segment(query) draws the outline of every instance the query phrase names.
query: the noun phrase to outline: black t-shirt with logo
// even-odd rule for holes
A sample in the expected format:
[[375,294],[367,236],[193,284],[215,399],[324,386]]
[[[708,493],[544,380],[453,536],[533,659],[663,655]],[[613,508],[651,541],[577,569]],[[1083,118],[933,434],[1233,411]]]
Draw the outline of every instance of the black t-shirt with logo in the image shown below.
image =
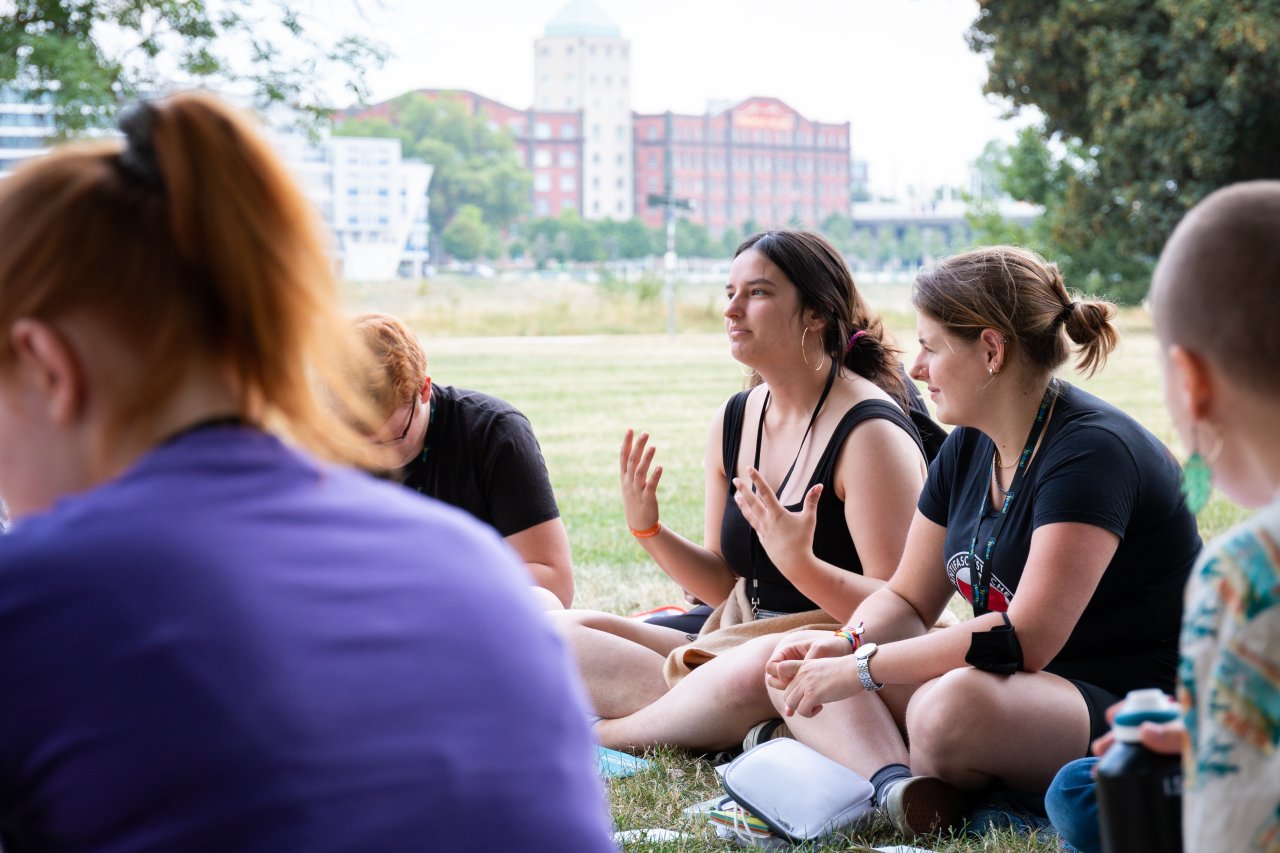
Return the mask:
[[507,537],[559,516],[546,465],[528,418],[508,403],[492,395],[450,386],[433,385],[431,404],[433,409],[424,452],[406,467],[405,485],[464,510]]
[[[1037,453],[1028,466],[992,553],[989,610],[1005,611],[1014,596],[1028,557],[1033,531],[1042,525],[1065,522],[1091,524],[1119,535],[1119,547],[1062,650],[1044,670],[1066,678],[1081,680],[1121,695],[1132,689],[1152,687],[1173,691],[1184,585],[1201,545],[1195,519],[1185,507],[1179,489],[1180,471],[1176,460],[1158,439],[1125,413],[1089,393],[1060,382],[1060,392]],[[978,430],[962,427],[952,431],[932,465],[918,505],[922,515],[947,528],[944,558],[947,575],[963,597],[969,601],[973,561],[980,561],[1001,506],[983,498],[990,490],[994,443]],[[977,533],[976,555],[969,551]]]

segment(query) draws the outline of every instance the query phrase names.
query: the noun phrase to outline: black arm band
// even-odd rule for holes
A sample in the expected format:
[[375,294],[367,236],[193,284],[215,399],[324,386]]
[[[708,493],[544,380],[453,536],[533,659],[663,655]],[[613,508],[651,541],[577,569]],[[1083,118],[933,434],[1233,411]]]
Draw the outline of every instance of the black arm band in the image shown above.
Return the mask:
[[971,646],[965,658],[965,662],[978,669],[999,674],[1011,674],[1023,669],[1023,653],[1013,627],[1006,613],[1000,612],[1004,624],[993,628],[986,632],[974,633],[971,638]]

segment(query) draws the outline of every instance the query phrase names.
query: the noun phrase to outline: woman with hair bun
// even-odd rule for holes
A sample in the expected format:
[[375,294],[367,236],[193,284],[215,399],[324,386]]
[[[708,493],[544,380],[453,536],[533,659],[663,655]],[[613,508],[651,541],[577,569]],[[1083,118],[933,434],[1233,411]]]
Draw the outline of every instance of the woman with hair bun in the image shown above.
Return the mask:
[[749,237],[738,248],[730,270],[724,313],[731,354],[763,381],[731,398],[714,418],[705,452],[705,522],[702,545],[686,539],[660,521],[657,489],[662,473],[647,435],[627,431],[619,455],[625,520],[639,543],[668,575],[697,598],[718,607],[697,635],[604,613],[573,611],[550,614],[570,636],[600,720],[595,733],[602,744],[622,749],[664,744],[718,751],[738,744],[752,726],[774,716],[760,675],[777,633],[808,625],[838,626],[857,604],[885,582],[897,564],[927,466],[917,431],[907,413],[910,397],[894,349],[885,343],[882,322],[866,307],[840,254],[818,235],[799,231],[769,231]]
[[534,607],[512,556],[495,535],[457,513],[339,463],[371,462],[362,426],[375,423],[362,391],[363,351],[342,314],[312,209],[248,121],[208,95],[188,94],[139,106],[120,119],[125,141],[65,147],[20,167],[0,187],[0,486],[15,521],[0,548],[0,838],[4,850],[173,850],[300,851],[454,849],[614,850],[586,723],[583,698],[562,645]]
[[[1094,372],[1118,342],[1112,304],[1071,298],[1055,266],[1025,249],[997,245],[954,256],[920,273],[913,288],[921,350],[911,374],[927,384],[941,421],[957,425],[931,467],[900,566],[891,580],[859,606],[846,637],[810,633],[786,638],[766,666],[771,695],[796,737],[872,780],[879,802],[901,832],[910,837],[957,823],[971,804],[969,793],[995,786],[1041,797],[1060,766],[1087,753],[1090,742],[1108,728],[1103,712],[1131,689],[1174,686],[1182,588],[1200,546],[1195,520],[1179,494],[1179,468],[1166,447],[1127,414],[1053,376],[1077,343],[1079,368]],[[972,605],[974,618],[943,630],[926,632],[957,591]]]

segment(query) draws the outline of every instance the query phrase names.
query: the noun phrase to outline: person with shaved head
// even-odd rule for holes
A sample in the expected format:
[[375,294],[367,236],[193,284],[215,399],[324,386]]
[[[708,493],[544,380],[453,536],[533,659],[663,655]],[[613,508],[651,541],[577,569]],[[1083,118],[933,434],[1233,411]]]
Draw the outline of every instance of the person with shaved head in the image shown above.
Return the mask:
[[[1214,484],[1235,503],[1260,511],[1207,545],[1188,580],[1181,636],[1177,691],[1183,719],[1166,725],[1144,724],[1143,741],[1150,750],[1183,754],[1183,845],[1185,850],[1280,850],[1280,589],[1280,329],[1280,180],[1238,184],[1215,192],[1195,206],[1174,231],[1159,260],[1151,289],[1151,306],[1159,348],[1166,404],[1182,443],[1189,449],[1184,486],[1191,509],[1200,509]],[[1092,771],[1096,759],[1085,759],[1063,767],[1049,795],[1050,814],[1063,836],[1080,850],[1098,849]],[[1109,736],[1094,747],[1099,754],[1110,744]]]

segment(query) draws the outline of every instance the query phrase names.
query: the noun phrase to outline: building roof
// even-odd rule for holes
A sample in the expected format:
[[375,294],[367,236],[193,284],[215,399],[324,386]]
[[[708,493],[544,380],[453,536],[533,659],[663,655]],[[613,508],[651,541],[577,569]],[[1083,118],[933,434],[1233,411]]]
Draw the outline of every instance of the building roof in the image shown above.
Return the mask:
[[621,38],[621,32],[617,25],[600,7],[590,0],[572,0],[545,26],[544,37],[590,37]]

